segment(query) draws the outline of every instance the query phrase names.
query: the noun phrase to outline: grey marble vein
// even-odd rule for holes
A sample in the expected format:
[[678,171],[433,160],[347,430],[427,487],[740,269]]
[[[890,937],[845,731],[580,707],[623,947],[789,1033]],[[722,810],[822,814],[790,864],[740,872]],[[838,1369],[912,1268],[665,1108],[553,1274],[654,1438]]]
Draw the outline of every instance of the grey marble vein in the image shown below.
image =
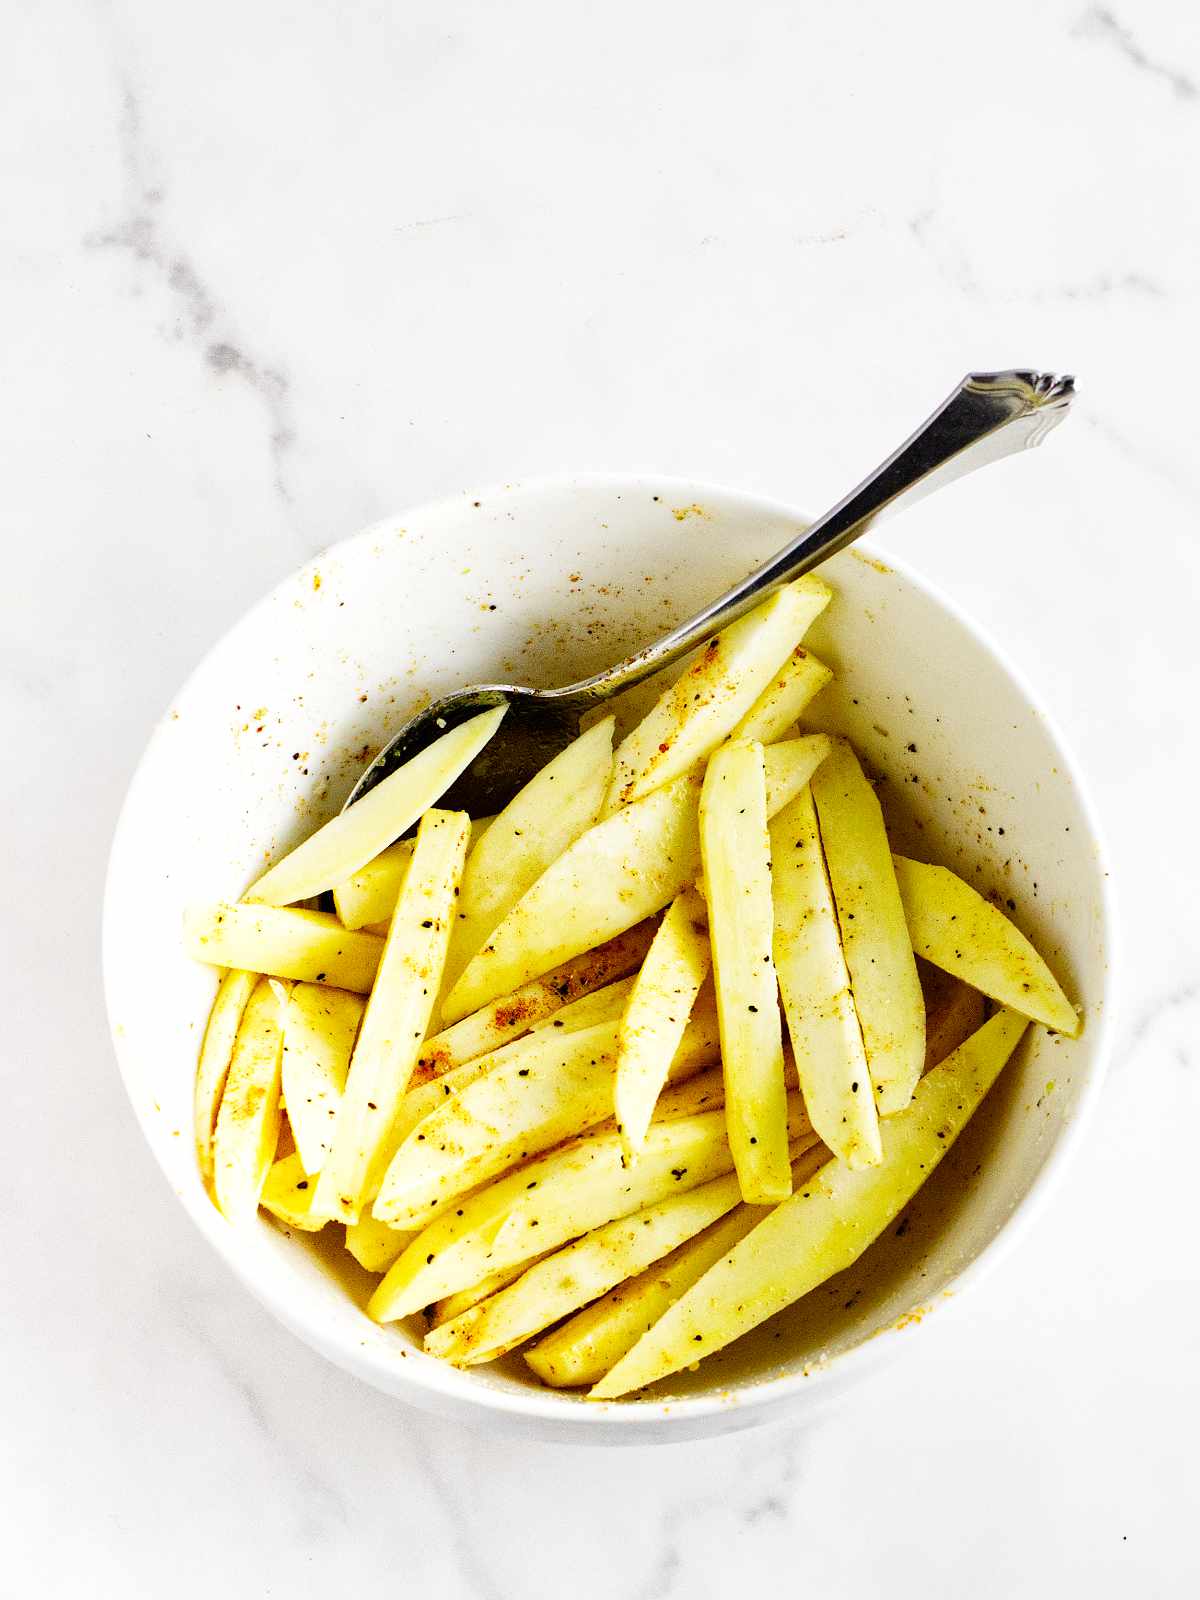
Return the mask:
[[289,454],[296,441],[290,380],[278,364],[265,362],[251,354],[234,332],[231,320],[189,255],[173,241],[164,218],[165,191],[153,178],[154,163],[146,136],[139,98],[130,83],[123,83],[118,131],[125,186],[124,213],[111,227],[85,236],[85,248],[126,251],[139,266],[153,274],[175,299],[177,310],[171,333],[175,340],[189,342],[201,350],[209,368],[219,379],[228,377],[243,381],[261,400],[268,424],[268,449],[274,487],[286,503],[293,501],[288,479]]
[[1083,14],[1073,31],[1076,37],[1103,40],[1113,45],[1122,56],[1136,68],[1164,82],[1178,98],[1191,101],[1197,98],[1197,85],[1190,76],[1176,68],[1154,59],[1145,51],[1131,31],[1106,6],[1092,6]]

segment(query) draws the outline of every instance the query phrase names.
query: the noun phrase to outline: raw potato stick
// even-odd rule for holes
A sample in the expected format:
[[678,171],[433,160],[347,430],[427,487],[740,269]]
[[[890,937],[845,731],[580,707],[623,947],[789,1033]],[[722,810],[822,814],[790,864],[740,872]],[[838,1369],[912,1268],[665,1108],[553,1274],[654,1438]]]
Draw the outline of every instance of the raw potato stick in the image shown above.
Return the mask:
[[351,1055],[364,1009],[363,999],[351,993],[318,985],[296,984],[281,1009],[284,1033],[282,1068],[282,1089],[295,1142],[303,1163],[304,1175],[316,1179],[331,1147],[335,1119],[345,1085]]
[[221,903],[187,910],[184,919],[184,947],[193,959],[214,965],[238,968],[283,979],[327,984],[364,995],[370,991],[383,949],[384,938],[362,931],[347,931],[333,915],[301,909],[284,909],[255,905]]
[[[452,1021],[521,986],[540,973],[600,944],[661,909],[694,882],[700,870],[699,810],[700,774],[682,776],[589,829],[548,868],[492,934],[443,1002],[443,1016]],[[765,752],[768,813],[783,807],[810,778],[832,746],[827,735],[812,735],[776,744]]]
[[833,672],[802,646],[798,645],[768,686],[730,734],[730,740],[756,740],[767,745],[783,737],[795,724],[812,699],[832,680]]
[[605,804],[606,814],[640,799],[688,771],[718,747],[753,704],[831,598],[831,590],[819,579],[807,575],[788,585],[712,639],[617,749],[611,786]]
[[385,1273],[415,1238],[415,1233],[393,1229],[378,1221],[368,1212],[364,1212],[357,1223],[347,1225],[345,1232],[347,1250],[364,1269],[376,1275]]
[[1080,1019],[1051,972],[1031,943],[1001,911],[950,870],[893,855],[893,862],[913,949],[920,956],[962,980],[985,995],[1035,1021],[1074,1038],[1080,1032]]
[[907,1108],[882,1122],[884,1158],[880,1165],[853,1171],[835,1159],[828,1162],[688,1290],[590,1392],[594,1399],[610,1399],[655,1382],[725,1346],[853,1263],[900,1212],[938,1164],[1005,1065],[1029,1024],[1007,1009],[998,1013],[950,1057],[921,1080]]
[[194,1127],[198,1161],[204,1182],[211,1186],[213,1170],[212,1144],[214,1128],[239,1026],[248,1001],[258,981],[258,973],[233,968],[223,975],[207,1023],[198,1064],[194,1092]]
[[640,972],[631,980],[629,997],[620,1023],[614,1090],[614,1110],[627,1155],[632,1160],[642,1145],[671,1059],[684,1033],[690,1013],[711,966],[705,902],[695,889],[688,889],[676,898],[662,920]]
[[414,1085],[436,1077],[452,1067],[492,1051],[560,1013],[579,1000],[640,967],[656,930],[654,923],[646,919],[592,949],[586,951],[540,977],[496,999],[424,1042],[414,1076]]
[[465,813],[430,810],[422,817],[412,861],[393,920],[353,1054],[334,1128],[332,1147],[319,1176],[314,1207],[317,1213],[351,1223],[358,1221],[365,1200],[382,1175],[381,1160],[386,1157],[390,1131],[415,1064],[434,1003],[449,937],[455,894],[461,878],[470,825]]
[[254,1218],[262,1189],[274,1155],[280,1127],[280,1082],[282,1039],[277,1000],[267,979],[259,980],[245,1008],[232,1055],[214,1135],[214,1191],[217,1205],[228,1221],[241,1226]]
[[788,1157],[787,1104],[777,977],[772,956],[773,914],[763,752],[759,743],[726,744],[709,761],[700,804],[700,827],[725,1082],[728,1135],[744,1199],[755,1204],[779,1201],[792,1192]]
[[[644,1272],[621,1283],[613,1291],[576,1314],[524,1353],[524,1359],[542,1381],[553,1387],[587,1387],[597,1382],[626,1354],[675,1301],[770,1213],[770,1208],[743,1203]],[[799,1187],[830,1155],[825,1146],[817,1145],[793,1162],[793,1187]]]
[[531,1032],[536,1033],[551,1031],[572,1032],[604,1022],[619,1022],[625,1011],[636,978],[632,976],[605,986],[563,1007],[560,1011],[533,1024]]
[[925,1050],[925,1022],[923,998],[879,802],[851,747],[840,739],[813,776],[812,787],[821,838],[836,905],[841,938],[879,1114],[884,1117],[905,1108],[923,1069]]
[[525,1272],[516,1282],[429,1333],[425,1341],[426,1352],[463,1366],[494,1360],[657,1260],[741,1203],[737,1175],[731,1174],[600,1227]]
[[770,829],[774,912],[774,955],[802,1093],[815,1130],[834,1153],[851,1167],[875,1164],[882,1156],[872,1084],[839,933],[836,910],[826,871],[811,792],[808,787],[772,821]]
[[552,862],[597,820],[611,776],[614,718],[610,716],[593,726],[540,770],[501,812],[468,857],[447,963],[446,984],[451,986],[502,919]]
[[259,1200],[260,1206],[287,1226],[308,1232],[315,1232],[324,1227],[326,1218],[312,1216],[312,1203],[315,1192],[315,1183],[305,1171],[299,1152],[295,1152],[274,1162],[267,1175]]
[[444,793],[495,733],[508,707],[502,704],[477,715],[432,743],[297,847],[264,874],[243,897],[247,901],[282,907],[309,898],[344,882],[395,841]]

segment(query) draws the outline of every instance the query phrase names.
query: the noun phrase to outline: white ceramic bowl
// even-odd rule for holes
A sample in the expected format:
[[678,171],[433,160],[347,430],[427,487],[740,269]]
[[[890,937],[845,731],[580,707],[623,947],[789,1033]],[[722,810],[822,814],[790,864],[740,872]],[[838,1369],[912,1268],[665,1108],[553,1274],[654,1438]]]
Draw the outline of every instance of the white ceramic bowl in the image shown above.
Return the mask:
[[216,982],[180,952],[180,918],[188,903],[238,895],[271,851],[293,844],[338,807],[365,759],[424,698],[471,682],[506,678],[550,686],[598,669],[693,611],[792,537],[804,522],[793,510],[730,491],[667,479],[589,477],[506,487],[412,511],[332,548],[258,604],[208,655],[164,715],[134,777],[113,845],[104,918],[105,977],[114,1043],[129,1094],[146,1136],[176,1194],[207,1238],[258,1298],[307,1343],[379,1388],[425,1408],[551,1437],[641,1441],[711,1434],[820,1404],[913,1338],[917,1314],[962,1290],[1030,1218],[1071,1146],[1098,1086],[1108,1031],[1111,919],[1103,859],[1082,785],[1043,711],[979,631],[911,574],[859,547],[827,564],[838,597],[811,640],[838,673],[812,721],[843,729],[882,773],[884,803],[901,849],[952,866],[984,890],[999,889],[1088,1017],[1082,1037],[1073,1043],[1035,1028],[959,1144],[911,1209],[903,1238],[889,1230],[854,1269],[648,1400],[597,1405],[536,1386],[518,1358],[462,1373],[422,1355],[415,1326],[375,1327],[362,1311],[369,1283],[338,1244],[291,1238],[267,1222],[236,1232],[213,1210],[196,1173],[190,1125],[193,1064]]

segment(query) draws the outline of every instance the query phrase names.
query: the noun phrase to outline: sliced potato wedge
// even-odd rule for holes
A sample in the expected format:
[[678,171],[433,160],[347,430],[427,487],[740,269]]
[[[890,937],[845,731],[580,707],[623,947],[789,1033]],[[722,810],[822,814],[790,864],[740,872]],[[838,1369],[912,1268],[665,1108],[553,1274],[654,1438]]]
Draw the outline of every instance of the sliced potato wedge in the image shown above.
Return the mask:
[[358,1220],[364,1203],[381,1177],[392,1127],[428,1026],[448,943],[455,896],[461,877],[470,827],[465,813],[428,810],[422,818],[413,855],[358,1036],[333,1131],[333,1142],[318,1179],[314,1208],[316,1213],[351,1223]]
[[[632,1277],[557,1328],[523,1354],[528,1366],[551,1387],[587,1387],[599,1381],[638,1341],[675,1301],[769,1214],[771,1207],[740,1205],[636,1277]],[[818,1145],[793,1162],[793,1188],[799,1187],[829,1156],[824,1146]]]
[[424,1042],[413,1079],[415,1085],[438,1076],[451,1067],[497,1049],[589,995],[639,968],[653,937],[655,924],[647,919],[504,996],[494,1000]]
[[326,1218],[312,1216],[312,1202],[315,1191],[315,1183],[305,1171],[299,1152],[295,1152],[275,1161],[266,1176],[259,1201],[261,1207],[286,1225],[307,1232],[315,1232],[324,1227]]
[[798,645],[730,735],[731,740],[757,740],[766,746],[782,738],[794,727],[799,717],[815,697],[832,679],[833,672],[802,645]]
[[896,854],[893,863],[913,949],[920,956],[1020,1014],[1074,1038],[1081,1028],[1080,1019],[1043,959],[1030,942],[1000,910],[949,869],[917,862]]
[[753,742],[725,744],[709,761],[700,802],[700,829],[725,1083],[728,1136],[744,1198],[751,1203],[770,1203],[791,1193],[783,1046],[777,977],[772,954],[773,915],[763,747]]
[[499,1357],[665,1255],[741,1203],[737,1175],[730,1174],[595,1229],[524,1272],[514,1283],[430,1332],[424,1341],[427,1352],[464,1367]]
[[749,710],[830,599],[831,591],[821,580],[808,575],[784,587],[748,615],[731,624],[707,644],[680,677],[620,745],[615,756],[612,783],[605,804],[607,814],[644,797],[683,774],[714,751]]
[[502,919],[549,866],[598,819],[611,776],[614,718],[610,716],[593,726],[541,769],[498,816],[468,857],[447,963],[447,982],[451,986]]
[[[364,927],[370,931],[386,934],[411,859],[415,836],[397,841],[332,890],[335,908],[343,925],[352,929]],[[493,819],[488,818],[472,819],[469,849],[474,847]]]
[[507,1048],[517,1053],[447,1098],[417,1124],[401,1144],[386,1171],[372,1209],[378,1219],[397,1227],[419,1227],[431,1208],[448,1197],[474,1187],[517,1162],[545,1150],[603,1118],[610,1109],[618,1024],[609,1023],[566,1034],[544,1033]]
[[678,895],[662,920],[640,972],[629,983],[629,995],[620,1022],[614,1089],[615,1114],[628,1158],[633,1158],[642,1146],[670,1062],[682,1038],[693,1006],[711,967],[705,901],[693,887]]
[[582,1028],[595,1026],[601,1023],[619,1022],[625,1011],[635,978],[631,976],[619,980],[564,1006],[561,1010],[534,1023],[530,1032],[553,1031],[563,1033],[576,1032]]
[[[549,969],[599,945],[664,907],[695,880],[700,868],[699,817],[700,775],[688,774],[619,811],[584,834],[554,862],[506,916],[443,1001],[443,1018],[454,1021]],[[765,752],[769,812],[786,804],[825,758],[832,744],[826,735],[812,735],[776,744]]]
[[494,735],[508,707],[503,704],[483,712],[439,738],[271,867],[242,898],[249,902],[285,907],[339,886],[397,840],[440,797]]
[[214,1192],[217,1205],[227,1220],[240,1226],[254,1219],[263,1186],[273,1159],[280,1126],[280,1089],[282,1038],[278,1002],[267,979],[258,981],[247,1003],[236,1038],[214,1134]]
[[358,1222],[346,1226],[345,1239],[347,1250],[365,1270],[377,1275],[384,1274],[399,1257],[416,1236],[413,1232],[393,1229],[375,1219],[370,1211],[364,1210]]
[[520,1263],[489,1275],[467,1289],[438,1301],[426,1311],[430,1327],[435,1328],[453,1320],[472,1307],[487,1299],[518,1279],[538,1261],[545,1260],[551,1251],[530,1261]]
[[222,976],[207,1023],[199,1059],[194,1089],[194,1128],[198,1161],[204,1182],[211,1185],[213,1171],[212,1140],[219,1107],[238,1031],[245,1008],[258,980],[258,973],[233,968]]
[[807,787],[770,824],[774,915],[774,956],[802,1093],[814,1128],[835,1155],[852,1167],[875,1164],[883,1157],[872,1085],[839,932],[833,897],[826,872],[811,790]]
[[721,1348],[853,1263],[905,1206],[943,1157],[1011,1056],[1027,1026],[1027,1020],[1006,1009],[996,1014],[967,1042],[921,1080],[907,1108],[884,1120],[881,1128],[885,1157],[879,1165],[854,1171],[835,1159],[824,1165],[677,1300],[616,1366],[590,1392],[594,1399],[609,1399],[647,1386]]
[[822,843],[837,910],[841,938],[879,1115],[890,1115],[907,1105],[923,1069],[925,1050],[924,1004],[879,802],[851,747],[840,739],[813,776],[812,787]]
[[190,908],[184,916],[184,946],[191,958],[213,965],[233,967],[290,980],[324,983],[361,994],[370,992],[385,941],[371,933],[347,931],[335,916],[320,912],[226,903]]
[[332,1134],[364,1005],[361,996],[320,985],[296,984],[282,1010],[284,1033],[282,1068],[282,1091],[305,1176],[316,1178],[332,1145]]

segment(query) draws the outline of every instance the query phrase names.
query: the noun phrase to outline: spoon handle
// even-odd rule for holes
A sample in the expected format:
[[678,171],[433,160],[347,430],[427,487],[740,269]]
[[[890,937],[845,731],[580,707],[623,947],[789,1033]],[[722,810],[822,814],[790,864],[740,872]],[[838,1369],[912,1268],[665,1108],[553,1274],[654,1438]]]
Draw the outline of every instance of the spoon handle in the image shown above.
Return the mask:
[[969,374],[922,425],[851,492],[764,565],[656,643],[611,668],[560,692],[565,697],[603,700],[665,667],[756,605],[773,590],[807,572],[860,537],[879,516],[911,504],[933,490],[988,463],[1037,444],[1063,418],[1074,396],[1073,378],[1024,370]]

